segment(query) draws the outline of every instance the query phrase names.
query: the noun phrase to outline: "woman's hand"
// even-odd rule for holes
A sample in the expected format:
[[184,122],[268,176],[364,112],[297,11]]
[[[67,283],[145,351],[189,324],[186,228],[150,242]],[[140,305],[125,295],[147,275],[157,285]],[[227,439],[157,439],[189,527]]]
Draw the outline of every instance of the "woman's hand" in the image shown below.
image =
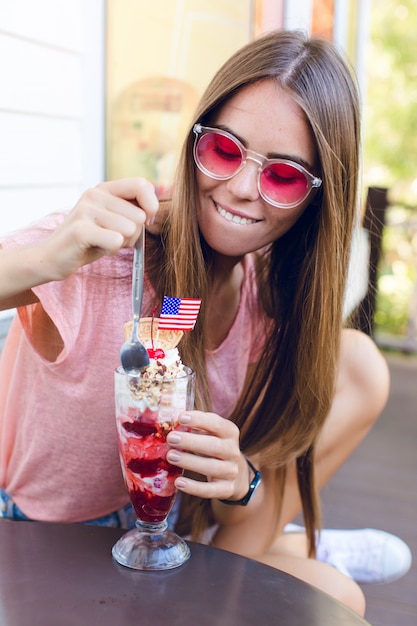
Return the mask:
[[207,482],[199,481],[183,476],[177,478],[176,485],[179,490],[188,494],[203,498],[214,499],[228,499],[237,500],[243,497],[248,491],[248,471],[246,461],[239,448],[239,430],[234,423],[213,413],[209,413],[198,411],[191,411],[181,415],[180,422],[188,431],[171,431],[166,439],[172,448],[167,454],[167,460],[172,464],[207,477]]
[[152,183],[140,178],[130,178],[102,183],[84,193],[77,204],[53,234],[39,244],[42,250],[47,280],[61,280],[74,273],[78,268],[106,255],[115,255],[121,248],[133,246],[137,239],[144,224],[153,224],[159,205]]

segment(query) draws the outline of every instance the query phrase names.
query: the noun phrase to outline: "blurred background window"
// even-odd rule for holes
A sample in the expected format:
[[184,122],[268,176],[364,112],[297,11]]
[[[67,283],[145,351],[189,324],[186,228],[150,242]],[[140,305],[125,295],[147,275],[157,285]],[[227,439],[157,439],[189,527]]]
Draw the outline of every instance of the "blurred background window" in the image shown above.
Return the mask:
[[202,93],[211,78],[225,60],[252,37],[253,3],[249,0],[234,2],[195,0],[135,0],[107,0],[107,20],[106,107],[107,113],[106,178],[143,175],[155,184],[160,196],[169,194],[180,149],[192,115]]

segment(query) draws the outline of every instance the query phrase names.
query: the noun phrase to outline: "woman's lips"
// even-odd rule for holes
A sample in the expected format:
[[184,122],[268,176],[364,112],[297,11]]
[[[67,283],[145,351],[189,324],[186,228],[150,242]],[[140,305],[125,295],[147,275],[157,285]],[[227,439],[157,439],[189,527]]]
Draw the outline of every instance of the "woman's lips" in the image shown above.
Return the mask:
[[247,225],[255,223],[260,220],[257,220],[246,217],[241,216],[237,214],[233,214],[222,207],[218,203],[214,203],[217,211],[225,220],[234,223],[241,225]]

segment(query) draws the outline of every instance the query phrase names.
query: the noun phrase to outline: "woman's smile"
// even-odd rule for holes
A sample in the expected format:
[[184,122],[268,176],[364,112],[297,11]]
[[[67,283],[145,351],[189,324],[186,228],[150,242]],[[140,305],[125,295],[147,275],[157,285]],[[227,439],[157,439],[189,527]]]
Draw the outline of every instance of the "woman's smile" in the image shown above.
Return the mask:
[[261,220],[253,219],[247,216],[242,215],[240,212],[233,211],[225,208],[220,205],[214,201],[214,204],[217,211],[226,221],[231,222],[235,224],[242,225],[247,225],[256,223]]

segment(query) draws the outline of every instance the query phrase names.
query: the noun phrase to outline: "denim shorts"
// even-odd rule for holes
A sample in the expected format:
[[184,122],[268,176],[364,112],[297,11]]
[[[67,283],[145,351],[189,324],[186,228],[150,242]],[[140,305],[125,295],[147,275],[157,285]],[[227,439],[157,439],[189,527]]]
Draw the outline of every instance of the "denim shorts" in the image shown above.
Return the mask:
[[[91,525],[114,527],[118,528],[131,529],[135,527],[136,517],[134,510],[130,503],[123,508],[101,517],[85,521],[80,523]],[[18,521],[35,521],[24,514],[22,510],[16,505],[8,493],[4,490],[0,488],[0,518]],[[172,529],[178,516],[179,497],[177,499],[168,517],[168,526]]]

